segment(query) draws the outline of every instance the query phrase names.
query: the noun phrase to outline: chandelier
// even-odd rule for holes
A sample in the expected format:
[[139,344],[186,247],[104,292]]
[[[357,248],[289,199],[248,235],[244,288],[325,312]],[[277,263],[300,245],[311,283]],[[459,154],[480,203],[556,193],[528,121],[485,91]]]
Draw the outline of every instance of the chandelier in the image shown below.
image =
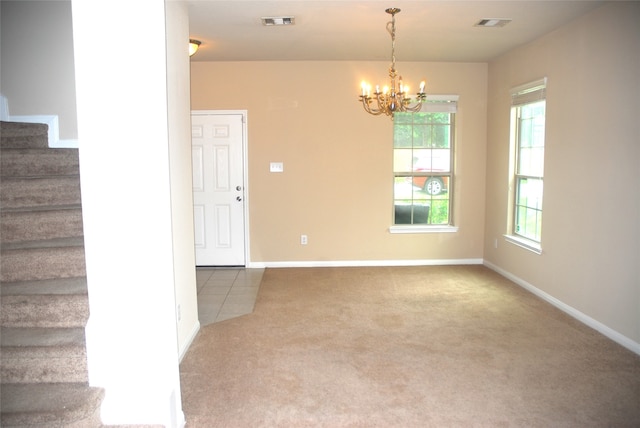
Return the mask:
[[[380,87],[376,84],[375,92],[371,93],[371,86],[366,82],[362,81],[362,93],[359,97],[365,111],[373,115],[385,114],[393,119],[394,112],[414,112],[419,111],[426,97],[424,92],[425,82],[421,82],[419,89],[416,95],[416,101],[414,105],[411,105],[411,98],[408,86],[403,84],[402,76],[399,76],[397,88],[396,83],[397,71],[395,67],[395,15],[401,11],[397,8],[389,8],[384,11],[392,16],[392,20],[388,22],[386,27],[391,36],[391,65],[389,69],[390,86],[384,86],[381,92]],[[372,108],[372,104],[374,99],[376,100],[376,106]]]

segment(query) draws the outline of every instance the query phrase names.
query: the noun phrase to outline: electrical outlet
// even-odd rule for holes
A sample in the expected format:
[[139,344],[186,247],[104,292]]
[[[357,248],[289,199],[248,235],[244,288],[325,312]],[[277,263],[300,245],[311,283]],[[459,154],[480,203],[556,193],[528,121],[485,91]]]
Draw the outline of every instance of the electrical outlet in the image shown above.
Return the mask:
[[177,306],[177,318],[179,322],[181,319],[181,306],[179,303]]
[[300,244],[303,245],[307,245],[308,241],[307,235],[301,235],[300,238]]

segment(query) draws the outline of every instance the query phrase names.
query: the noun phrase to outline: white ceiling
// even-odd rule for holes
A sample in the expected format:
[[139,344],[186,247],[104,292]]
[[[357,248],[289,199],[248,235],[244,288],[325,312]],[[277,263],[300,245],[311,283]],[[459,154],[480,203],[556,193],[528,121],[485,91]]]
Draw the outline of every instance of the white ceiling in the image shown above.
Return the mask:
[[[344,60],[391,60],[391,38],[385,27],[391,16],[384,12],[387,7],[399,7],[401,11],[396,17],[396,61],[486,62],[518,46],[527,43],[608,1],[584,0],[557,1],[553,0],[469,1],[445,0],[373,0],[365,1],[297,0],[283,1],[261,0],[189,0],[190,36],[203,42],[193,61]],[[260,17],[284,16],[295,16],[295,25],[264,27]],[[513,21],[502,28],[482,28],[473,26],[484,18],[507,18]]]

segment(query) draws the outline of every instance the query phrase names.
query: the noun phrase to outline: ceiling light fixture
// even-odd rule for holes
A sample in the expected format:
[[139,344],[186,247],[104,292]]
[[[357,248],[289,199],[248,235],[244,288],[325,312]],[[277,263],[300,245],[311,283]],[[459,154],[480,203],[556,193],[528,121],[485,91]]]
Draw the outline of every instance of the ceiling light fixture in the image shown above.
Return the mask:
[[[385,86],[381,92],[379,85],[376,85],[375,92],[371,93],[371,87],[368,83],[363,81],[361,86],[362,92],[359,98],[366,112],[375,115],[385,114],[393,119],[394,112],[414,112],[419,111],[426,97],[424,90],[425,86],[424,80],[420,84],[419,90],[416,95],[416,104],[411,105],[412,100],[409,94],[409,87],[403,84],[402,76],[399,76],[398,88],[396,84],[397,71],[395,67],[395,14],[399,13],[401,9],[395,8],[389,8],[384,11],[392,16],[392,21],[388,22],[386,27],[391,36],[392,41],[391,58],[392,62],[389,71],[390,83],[389,87]],[[374,98],[377,102],[377,107],[371,107]]]
[[481,20],[474,25],[474,26],[479,27],[503,27],[512,21],[509,19],[491,18],[487,18]]
[[261,18],[263,26],[274,26],[291,25],[295,24],[295,16],[282,16],[280,17],[263,17]]
[[201,43],[199,40],[191,39],[189,39],[189,56],[193,56],[197,51],[198,50]]

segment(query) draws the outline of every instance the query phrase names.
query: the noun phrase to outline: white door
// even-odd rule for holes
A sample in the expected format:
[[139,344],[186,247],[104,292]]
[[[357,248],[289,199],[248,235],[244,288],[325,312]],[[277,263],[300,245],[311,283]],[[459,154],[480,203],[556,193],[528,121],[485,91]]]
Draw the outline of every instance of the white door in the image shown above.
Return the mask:
[[193,111],[192,124],[193,186],[196,266],[245,266],[245,194],[244,171],[244,130],[242,113],[223,113]]

